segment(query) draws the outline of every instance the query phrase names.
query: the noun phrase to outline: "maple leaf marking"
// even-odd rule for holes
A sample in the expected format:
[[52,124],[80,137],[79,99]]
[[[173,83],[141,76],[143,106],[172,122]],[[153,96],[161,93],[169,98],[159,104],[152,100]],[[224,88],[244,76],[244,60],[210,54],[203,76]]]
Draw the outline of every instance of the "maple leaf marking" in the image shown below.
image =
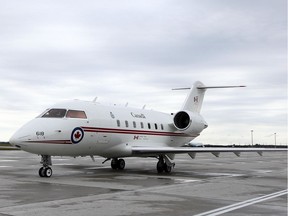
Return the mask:
[[77,140],[78,139],[81,137],[81,134],[78,130],[77,133],[74,134],[74,136]]

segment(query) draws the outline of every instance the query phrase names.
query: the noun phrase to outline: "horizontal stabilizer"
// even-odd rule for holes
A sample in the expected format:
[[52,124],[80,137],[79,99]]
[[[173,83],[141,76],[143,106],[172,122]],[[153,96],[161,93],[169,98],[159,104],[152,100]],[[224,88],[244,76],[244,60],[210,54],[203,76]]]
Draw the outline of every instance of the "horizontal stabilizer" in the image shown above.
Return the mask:
[[[240,85],[238,86],[200,86],[196,88],[199,89],[206,89],[221,88],[235,88],[244,87],[248,87],[244,85]],[[188,87],[184,87],[180,88],[174,88],[171,90],[189,90],[192,88]]]
[[240,86],[200,86],[196,88],[201,89],[206,89],[221,88],[234,88],[243,87],[247,87],[243,85],[238,85]]

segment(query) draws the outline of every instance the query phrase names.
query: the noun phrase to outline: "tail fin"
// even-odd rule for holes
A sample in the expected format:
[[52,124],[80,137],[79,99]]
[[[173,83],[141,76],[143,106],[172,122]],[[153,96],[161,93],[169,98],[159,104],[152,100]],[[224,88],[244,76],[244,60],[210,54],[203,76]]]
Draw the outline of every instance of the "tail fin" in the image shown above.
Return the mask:
[[182,107],[182,110],[192,111],[193,112],[200,113],[206,89],[204,88],[198,88],[200,87],[204,87],[204,85],[202,82],[198,81],[196,81],[188,94]]
[[206,89],[213,88],[228,88],[243,87],[247,87],[242,85],[238,86],[205,86],[202,82],[198,81],[196,81],[193,86],[193,88],[184,88],[174,89],[176,90],[191,89],[186,98],[184,103],[182,107],[182,110],[185,110],[193,112],[200,113],[204,97]]

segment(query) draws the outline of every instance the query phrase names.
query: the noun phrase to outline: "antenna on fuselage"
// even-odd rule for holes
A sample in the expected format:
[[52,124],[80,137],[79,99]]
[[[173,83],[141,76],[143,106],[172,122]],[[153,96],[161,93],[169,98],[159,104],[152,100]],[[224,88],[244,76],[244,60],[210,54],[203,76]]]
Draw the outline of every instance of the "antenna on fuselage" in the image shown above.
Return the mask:
[[97,101],[98,97],[95,97],[92,102],[96,103],[95,102]]

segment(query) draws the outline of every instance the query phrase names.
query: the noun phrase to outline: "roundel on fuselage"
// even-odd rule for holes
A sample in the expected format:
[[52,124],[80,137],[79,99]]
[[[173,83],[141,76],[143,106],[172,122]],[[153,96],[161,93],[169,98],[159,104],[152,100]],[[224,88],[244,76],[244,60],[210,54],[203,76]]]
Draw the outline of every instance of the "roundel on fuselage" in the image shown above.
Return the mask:
[[78,143],[82,140],[84,136],[84,132],[82,128],[78,127],[74,128],[71,134],[71,140],[73,144],[77,144]]

